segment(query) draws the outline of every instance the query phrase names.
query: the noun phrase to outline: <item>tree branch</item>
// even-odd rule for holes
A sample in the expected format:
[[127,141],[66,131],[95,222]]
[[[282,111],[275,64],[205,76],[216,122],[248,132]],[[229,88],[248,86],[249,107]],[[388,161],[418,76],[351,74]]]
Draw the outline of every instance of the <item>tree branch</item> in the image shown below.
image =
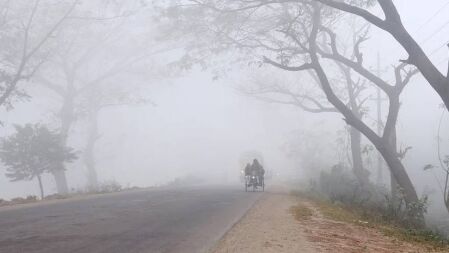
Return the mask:
[[314,65],[309,63],[306,63],[302,65],[298,66],[287,66],[274,61],[266,57],[263,58],[263,59],[265,63],[267,63],[281,69],[289,71],[301,71],[311,69],[315,68],[314,67]]

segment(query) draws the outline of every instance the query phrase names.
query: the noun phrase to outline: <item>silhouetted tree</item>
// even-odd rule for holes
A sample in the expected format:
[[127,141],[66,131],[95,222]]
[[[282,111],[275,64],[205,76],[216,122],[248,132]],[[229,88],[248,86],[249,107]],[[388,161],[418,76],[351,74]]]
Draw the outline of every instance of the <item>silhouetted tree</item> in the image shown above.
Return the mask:
[[[57,113],[57,121],[60,126],[63,145],[67,144],[75,123],[80,119],[80,115],[90,110],[85,108],[89,103],[86,98],[94,91],[101,89],[111,89],[111,85],[121,84],[136,77],[135,73],[129,74],[130,71],[135,69],[137,65],[145,65],[147,59],[154,51],[148,52],[148,44],[150,40],[147,33],[138,36],[126,26],[133,24],[135,16],[128,13],[133,13],[143,4],[136,0],[124,2],[106,1],[92,1],[86,4],[83,9],[79,8],[76,13],[79,17],[70,21],[68,26],[55,42],[58,46],[57,56],[53,57],[52,62],[41,69],[37,74],[36,81],[48,89],[60,99],[60,107]],[[97,139],[97,133],[93,130],[88,133],[91,138],[86,146],[86,161],[89,188],[96,188],[97,182],[90,151],[94,149],[91,139]],[[59,193],[65,195],[68,191],[68,183],[64,171],[65,164],[60,164],[61,170],[55,171],[54,175]],[[129,36],[135,38],[131,47]],[[94,115],[95,110],[88,117],[90,121]],[[93,10],[101,10],[100,14],[96,14]],[[123,79],[124,75],[128,75],[128,80]],[[92,129],[98,127],[93,124]],[[102,96],[101,92],[95,95]],[[110,86],[104,86],[105,82]]]
[[[448,110],[449,108],[449,71],[446,73],[442,73],[432,62],[419,44],[410,34],[402,22],[400,14],[393,0],[371,0],[367,1],[361,0],[342,0],[314,0],[314,2],[318,2],[343,12],[351,14],[362,18],[384,31],[392,35],[395,40],[401,45],[408,55],[407,59],[401,60],[402,62],[416,66],[432,88],[438,93]],[[381,18],[371,13],[366,7],[374,4],[378,4],[382,11],[385,18]],[[265,1],[254,1],[260,3]],[[289,3],[294,1],[285,1]]]
[[[283,70],[300,73],[312,71],[319,81],[319,85],[329,103],[343,115],[346,123],[360,132],[371,142],[382,155],[387,163],[394,178],[402,189],[407,203],[418,202],[418,197],[416,191],[401,160],[400,154],[397,150],[396,143],[396,125],[400,106],[399,97],[401,93],[410,80],[417,72],[404,63],[398,65],[395,69],[395,79],[392,83],[383,80],[364,66],[363,55],[360,51],[360,45],[366,40],[366,36],[361,36],[355,41],[353,51],[354,58],[348,58],[341,53],[334,31],[339,24],[338,12],[315,1],[255,1],[203,0],[191,1],[176,1],[173,8],[167,8],[166,16],[173,29],[169,31],[176,36],[183,36],[175,32],[180,32],[185,36],[191,36],[189,41],[186,59],[192,62],[204,62],[210,60],[210,55],[235,50],[241,54],[237,58],[247,62],[254,62],[262,65],[266,63]],[[336,93],[332,76],[337,63],[348,68],[385,92],[390,100],[389,112],[383,133],[379,135],[366,123],[362,120],[351,110],[350,103]],[[264,59],[263,63],[259,60],[262,55]]]
[[6,176],[14,182],[16,181],[37,179],[39,186],[41,198],[44,199],[44,188],[42,182],[42,174],[48,172],[52,172],[60,168],[58,165],[62,162],[71,162],[78,158],[71,148],[61,145],[61,136],[60,134],[50,130],[46,127],[38,124],[34,125],[28,124],[24,126],[15,125],[15,134],[3,139],[0,146],[0,159],[6,167]]

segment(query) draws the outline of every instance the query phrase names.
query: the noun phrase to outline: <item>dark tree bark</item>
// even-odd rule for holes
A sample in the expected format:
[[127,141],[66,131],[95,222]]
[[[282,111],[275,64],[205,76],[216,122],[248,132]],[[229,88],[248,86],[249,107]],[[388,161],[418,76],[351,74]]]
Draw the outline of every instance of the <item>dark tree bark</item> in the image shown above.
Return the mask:
[[362,186],[366,186],[370,184],[369,177],[369,171],[368,171],[364,168],[362,156],[361,139],[362,135],[361,134],[356,128],[350,126],[349,135],[350,133],[351,155],[353,163],[353,172]]
[[[411,203],[418,202],[418,196],[414,187],[399,157],[395,147],[391,146],[391,141],[395,134],[393,135],[396,123],[399,110],[399,94],[396,90],[389,95],[390,101],[390,109],[385,131],[384,136],[380,137],[362,121],[356,117],[352,111],[336,96],[331,86],[326,73],[322,67],[318,56],[318,52],[316,40],[321,25],[321,12],[320,7],[315,6],[313,17],[313,26],[310,37],[310,56],[313,67],[322,85],[322,87],[330,103],[334,105],[344,116],[347,123],[361,132],[369,139],[380,153],[381,153],[389,167],[394,177],[403,190],[404,192],[406,202]],[[392,96],[393,94],[398,96]]]
[[391,34],[400,45],[405,49],[408,54],[408,59],[404,60],[404,61],[417,67],[432,88],[438,93],[448,110],[449,108],[449,76],[441,73],[435,65],[431,61],[419,44],[416,41],[409,33],[404,26],[399,13],[395,5],[392,0],[378,0],[378,2],[383,11],[386,18],[383,20],[363,9],[340,1],[332,0],[314,0],[316,1],[345,12],[359,16],[381,29]]
[[[404,192],[406,203],[414,203],[419,200],[414,187],[399,157],[396,146],[392,146],[392,140],[395,140],[395,128],[400,107],[399,96],[405,86],[409,81],[413,73],[408,73],[404,80],[401,75],[402,66],[395,69],[396,79],[396,86],[391,86],[375,75],[371,73],[361,65],[362,61],[354,62],[338,54],[335,38],[335,34],[325,29],[321,24],[321,8],[318,4],[314,4],[312,28],[308,40],[309,48],[307,49],[311,62],[297,67],[290,67],[268,60],[268,63],[289,71],[295,71],[314,70],[317,76],[328,101],[344,116],[347,124],[361,132],[376,148],[384,158],[389,167],[394,178]],[[319,54],[326,58],[338,61],[352,69],[372,82],[388,94],[390,101],[390,106],[386,124],[383,136],[379,136],[368,126],[342,101],[336,95],[322,66],[319,58]],[[320,30],[329,33],[331,40],[332,54],[325,52],[318,47],[317,37]],[[361,59],[359,56],[355,58]]]
[[[349,134],[350,134],[351,149],[351,153],[353,164],[353,171],[359,182],[366,186],[370,184],[369,178],[370,174],[369,171],[364,168],[362,154],[362,148],[361,144],[362,136],[361,132],[353,126],[350,126]],[[353,80],[350,68],[341,63],[337,61],[336,62],[339,68],[343,74],[345,78],[347,89],[348,96],[349,100],[349,106],[352,112],[357,119],[361,121],[363,117],[361,111],[362,106],[363,108],[363,102],[357,102],[356,85]]]

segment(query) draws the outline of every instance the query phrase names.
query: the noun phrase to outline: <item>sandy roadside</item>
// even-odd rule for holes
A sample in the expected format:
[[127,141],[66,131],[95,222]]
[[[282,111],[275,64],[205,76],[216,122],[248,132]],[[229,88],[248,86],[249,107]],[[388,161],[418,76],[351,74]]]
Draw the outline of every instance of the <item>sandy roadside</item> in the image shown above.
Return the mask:
[[299,222],[294,219],[289,209],[298,202],[295,197],[284,194],[265,193],[250,211],[222,238],[211,252],[216,253],[228,253],[232,252],[259,253],[310,253],[314,252],[306,240]]
[[[369,252],[374,253],[407,253],[436,252],[386,236],[377,229],[333,220],[324,217],[312,203],[297,198],[287,194],[265,193],[255,205],[218,243],[210,252],[215,253],[231,253],[235,252],[242,253],[312,253],[316,252],[349,253]],[[307,207],[312,212],[306,219],[296,220],[291,208],[298,205]]]

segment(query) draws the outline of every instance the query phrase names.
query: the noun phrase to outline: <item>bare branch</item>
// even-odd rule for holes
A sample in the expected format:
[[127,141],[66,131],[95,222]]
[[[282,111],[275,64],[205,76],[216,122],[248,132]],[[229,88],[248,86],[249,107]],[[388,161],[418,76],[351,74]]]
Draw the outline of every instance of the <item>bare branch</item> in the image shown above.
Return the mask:
[[369,22],[379,27],[379,28],[386,29],[386,26],[385,21],[374,15],[368,11],[367,11],[363,9],[343,2],[344,1],[326,0],[313,0],[319,2],[320,2],[326,5],[342,11],[354,14],[363,18]]
[[301,71],[311,69],[315,68],[314,67],[314,65],[309,63],[306,63],[302,65],[298,66],[287,66],[276,62],[266,57],[264,57],[264,62],[279,68],[289,71]]

